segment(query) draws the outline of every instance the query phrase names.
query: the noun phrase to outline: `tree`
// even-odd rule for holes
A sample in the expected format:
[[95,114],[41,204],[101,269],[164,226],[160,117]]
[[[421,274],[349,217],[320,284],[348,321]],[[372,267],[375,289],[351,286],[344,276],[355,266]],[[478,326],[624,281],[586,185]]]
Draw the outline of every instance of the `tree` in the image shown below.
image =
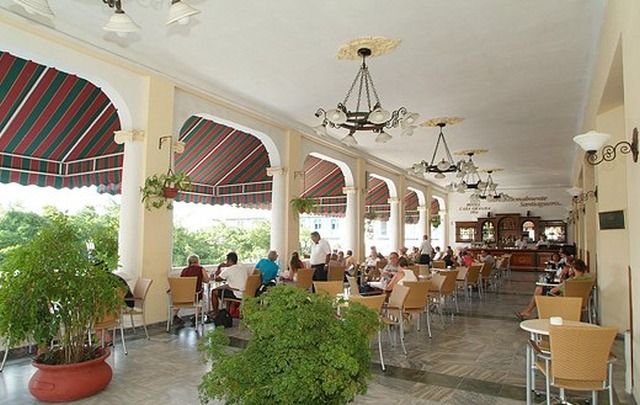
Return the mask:
[[6,254],[10,251],[34,238],[38,232],[48,221],[48,219],[36,213],[22,211],[14,209],[10,209],[0,215],[0,262],[4,260]]

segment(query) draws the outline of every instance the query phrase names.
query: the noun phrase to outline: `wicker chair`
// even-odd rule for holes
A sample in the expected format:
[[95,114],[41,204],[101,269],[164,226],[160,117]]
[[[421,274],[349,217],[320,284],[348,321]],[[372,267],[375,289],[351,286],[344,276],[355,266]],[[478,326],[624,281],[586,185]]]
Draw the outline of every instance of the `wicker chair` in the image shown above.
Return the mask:
[[313,284],[316,294],[326,294],[332,296],[330,297],[335,297],[340,294],[344,294],[344,285],[342,281],[314,281]]
[[296,287],[301,288],[306,290],[310,290],[312,286],[312,282],[314,270],[310,268],[302,268],[297,271]]
[[597,404],[597,391],[609,390],[609,403],[613,405],[612,376],[612,364],[610,360],[610,352],[617,332],[616,328],[554,326],[550,326],[550,355],[543,352],[534,340],[529,342],[535,352],[536,358],[535,366],[545,376],[547,404],[551,404],[550,395],[550,385],[559,388],[561,403],[566,403],[565,390],[586,391],[592,391],[592,404]]
[[482,294],[486,296],[485,286],[488,289],[490,277],[491,277],[491,273],[493,269],[491,264],[487,262],[484,262],[480,271],[480,287],[482,291]]
[[432,267],[434,268],[441,269],[446,269],[446,264],[444,260],[434,260],[432,263]]
[[[261,277],[260,273],[256,274],[255,273],[248,276],[245,285],[244,289],[242,292],[242,297],[255,297],[259,288],[261,284]],[[235,294],[231,294],[227,297],[226,295],[223,299],[223,302],[233,302],[240,303],[242,302],[242,298],[236,298]]]
[[[101,331],[101,345],[103,349],[105,346],[105,338],[107,330],[112,330],[113,335],[113,343],[115,346],[116,334],[116,330],[119,329],[123,346],[124,354],[128,355],[124,334],[123,321],[122,314],[123,316],[123,306],[119,306],[115,312],[105,314],[99,318],[94,320],[92,327],[93,331]],[[119,289],[118,294],[123,304],[127,289]],[[89,331],[89,339],[91,342],[91,331]]]
[[329,266],[328,272],[328,276],[327,281],[339,281],[343,282],[344,280],[346,267],[341,265],[337,265],[331,264]]
[[[406,355],[407,353],[404,341],[404,318],[403,314],[405,301],[409,293],[409,288],[402,285],[396,285],[390,294],[388,303],[384,309],[384,314],[381,321],[389,328],[393,326],[398,326],[400,331],[401,346],[404,354]],[[395,340],[394,338],[392,341],[392,345]]]
[[139,278],[136,282],[133,293],[134,299],[134,308],[124,307],[124,315],[129,315],[134,334],[135,332],[134,315],[141,315],[144,330],[146,338],[149,339],[145,316],[145,300],[153,280],[144,278]]
[[421,281],[411,282],[407,281],[402,284],[410,289],[404,305],[404,312],[410,316],[417,315],[417,330],[420,331],[420,320],[422,313],[426,312],[427,324],[429,338],[432,338],[430,316],[428,305],[429,299],[429,288],[431,283],[428,281]]
[[463,287],[465,291],[465,295],[468,301],[472,297],[473,287],[477,288],[479,298],[482,298],[481,290],[479,285],[480,277],[480,272],[483,265],[481,264],[473,264],[467,270],[462,283]]
[[[456,282],[458,271],[456,270],[452,270],[450,271],[443,271],[439,273],[445,277],[445,279],[440,288],[440,297],[442,301],[446,301],[447,298],[450,298],[455,304],[455,308],[456,312],[459,312],[456,287]],[[452,310],[452,319],[454,314]]]
[[547,319],[553,317],[560,317],[564,320],[575,321],[580,321],[582,306],[582,298],[576,297],[561,297],[539,296],[535,296],[535,300],[538,313],[538,318],[543,319]]
[[202,305],[198,298],[198,294],[196,293],[197,277],[168,277],[169,287],[168,296],[168,317],[166,329],[168,333],[173,321],[173,310],[183,308],[193,308],[195,311],[195,328],[198,329],[198,319],[200,312],[202,317],[202,323],[204,323],[204,312],[202,309]]
[[587,313],[587,318],[590,324],[592,321],[592,317],[590,305],[591,301],[590,299],[594,284],[594,280],[573,280],[569,279],[564,282],[565,287],[564,294],[565,297],[578,297],[582,298],[582,311]]
[[[382,308],[385,301],[386,297],[383,293],[383,295],[371,296],[364,297],[359,295],[351,295],[348,301],[359,303],[375,311],[380,317]],[[378,328],[378,346],[380,361],[381,369],[386,372],[386,368],[384,364],[383,353],[382,349],[381,332]]]

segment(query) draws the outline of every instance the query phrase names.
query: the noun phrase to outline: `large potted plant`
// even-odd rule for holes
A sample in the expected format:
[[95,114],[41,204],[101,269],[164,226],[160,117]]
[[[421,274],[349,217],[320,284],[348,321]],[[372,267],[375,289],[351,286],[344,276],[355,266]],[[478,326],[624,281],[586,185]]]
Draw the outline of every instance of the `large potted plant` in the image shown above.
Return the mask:
[[185,173],[169,171],[165,174],[157,174],[150,176],[145,179],[145,185],[141,187],[142,201],[147,209],[167,207],[168,209],[172,209],[172,200],[176,197],[179,192],[191,190],[192,184],[190,178]]
[[370,375],[370,339],[379,326],[378,317],[375,312],[359,304],[353,304],[339,308],[341,316],[337,316],[337,304],[334,297],[314,294],[289,286],[277,286],[255,299],[246,299],[242,305],[243,322],[252,334],[247,347],[240,352],[228,353],[224,347],[228,340],[219,328],[207,335],[201,347],[212,362],[212,369],[204,375],[199,390],[201,402],[205,403],[214,399],[222,400],[229,404],[314,404],[318,403],[343,404],[352,401],[357,394],[365,393]]
[[36,398],[46,401],[71,401],[91,395],[103,389],[111,381],[112,372],[110,367],[105,361],[109,354],[87,340],[88,333],[93,321],[116,311],[123,302],[118,292],[121,282],[110,274],[105,263],[112,263],[118,260],[87,248],[93,245],[65,215],[56,212],[33,239],[11,251],[0,266],[0,334],[11,346],[29,341],[37,343],[40,353],[32,364],[38,369],[29,382],[29,390]]
[[299,197],[291,200],[290,203],[293,209],[297,211],[299,214],[308,213],[312,212],[317,204],[314,199],[310,197]]

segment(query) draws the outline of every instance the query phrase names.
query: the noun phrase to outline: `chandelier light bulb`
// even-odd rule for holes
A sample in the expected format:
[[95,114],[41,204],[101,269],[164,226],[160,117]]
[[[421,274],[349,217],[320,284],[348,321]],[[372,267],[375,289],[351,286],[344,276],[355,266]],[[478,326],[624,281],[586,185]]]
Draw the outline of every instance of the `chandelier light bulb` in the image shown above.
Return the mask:
[[[443,171],[448,170],[451,166],[450,162],[448,162],[443,158],[437,165],[437,169],[441,171]],[[444,175],[443,176],[444,178]]]
[[444,179],[446,176],[442,173],[437,173],[434,177],[437,179]]
[[341,141],[343,143],[347,145],[352,146],[358,145],[358,143],[354,136],[351,134],[346,135]]
[[172,0],[171,5],[169,9],[168,18],[166,24],[168,25],[176,22],[181,25],[185,25],[189,23],[190,16],[200,13],[200,10],[194,8],[180,0]]
[[409,113],[402,119],[401,123],[402,127],[410,127],[415,125],[419,117],[419,114],[415,113]]
[[347,122],[347,115],[340,109],[332,109],[327,112],[327,119],[335,124],[339,125],[344,124]]
[[380,107],[377,108],[369,114],[368,120],[372,123],[375,124],[383,124],[388,121],[391,117],[391,113],[385,110],[384,110]]
[[382,131],[376,136],[375,141],[377,143],[386,143],[392,139],[391,135],[390,135],[384,131]]

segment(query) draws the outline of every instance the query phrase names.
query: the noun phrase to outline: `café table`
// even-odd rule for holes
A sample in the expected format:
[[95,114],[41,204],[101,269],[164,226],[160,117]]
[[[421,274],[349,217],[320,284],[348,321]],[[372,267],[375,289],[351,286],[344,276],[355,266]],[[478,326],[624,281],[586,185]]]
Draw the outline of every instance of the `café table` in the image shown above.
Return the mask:
[[[550,323],[550,319],[531,319],[529,320],[525,320],[520,323],[520,328],[530,334],[530,339],[535,341],[540,336],[549,336]],[[530,373],[534,363],[533,350],[529,344],[526,344],[526,401],[527,405],[532,403],[531,391],[535,388],[535,377]],[[581,322],[564,320],[561,326],[575,326],[597,328],[598,326],[593,324]]]

